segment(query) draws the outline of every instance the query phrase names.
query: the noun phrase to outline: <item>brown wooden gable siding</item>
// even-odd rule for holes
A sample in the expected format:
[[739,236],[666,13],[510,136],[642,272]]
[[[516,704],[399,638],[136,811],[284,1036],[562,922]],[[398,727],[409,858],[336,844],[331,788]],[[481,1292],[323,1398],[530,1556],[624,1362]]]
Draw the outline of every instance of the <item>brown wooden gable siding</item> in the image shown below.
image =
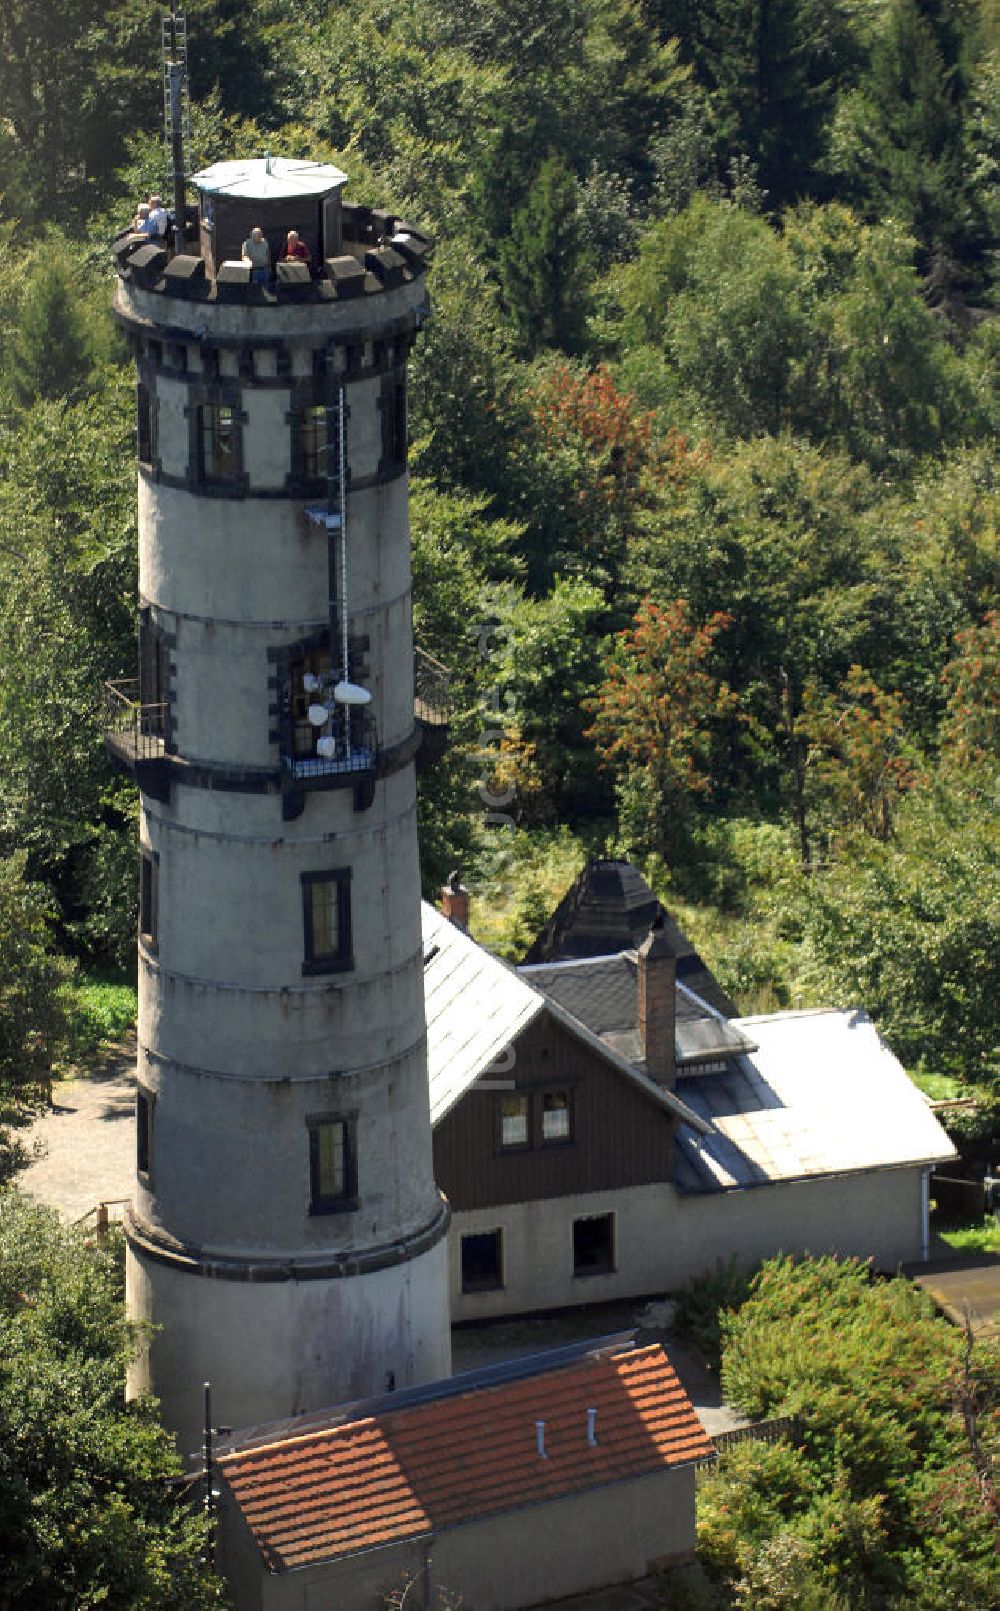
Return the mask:
[[674,1122],[671,1114],[544,1012],[517,1040],[514,1067],[507,1073],[489,1077],[514,1080],[517,1091],[540,1092],[546,1089],[570,1088],[573,1098],[573,1139],[568,1143],[535,1145],[525,1150],[499,1149],[498,1091],[473,1087],[434,1130],[434,1163],[437,1183],[457,1211],[669,1180],[671,1173]]

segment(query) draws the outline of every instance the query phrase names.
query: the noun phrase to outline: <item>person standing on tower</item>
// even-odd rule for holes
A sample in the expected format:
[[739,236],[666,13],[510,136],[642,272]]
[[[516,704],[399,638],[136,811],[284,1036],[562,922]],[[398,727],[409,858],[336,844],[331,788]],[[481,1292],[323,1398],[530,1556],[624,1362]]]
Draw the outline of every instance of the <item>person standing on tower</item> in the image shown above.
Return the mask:
[[254,226],[249,236],[242,244],[242,259],[251,264],[251,279],[253,283],[267,284],[270,278],[271,260],[270,248],[261,228]]
[[300,236],[296,230],[292,229],[288,232],[285,251],[283,255],[283,261],[299,261],[308,265],[311,260],[311,253],[307,244]]

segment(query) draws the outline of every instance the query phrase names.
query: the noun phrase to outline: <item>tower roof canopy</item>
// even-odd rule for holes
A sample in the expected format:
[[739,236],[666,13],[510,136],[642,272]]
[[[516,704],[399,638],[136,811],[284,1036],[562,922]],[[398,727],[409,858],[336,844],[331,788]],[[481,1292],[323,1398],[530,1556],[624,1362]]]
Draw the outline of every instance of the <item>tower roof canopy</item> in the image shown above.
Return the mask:
[[220,161],[192,176],[192,182],[200,191],[212,194],[223,194],[251,201],[321,197],[341,188],[347,183],[347,175],[331,164],[307,160],[276,157]]

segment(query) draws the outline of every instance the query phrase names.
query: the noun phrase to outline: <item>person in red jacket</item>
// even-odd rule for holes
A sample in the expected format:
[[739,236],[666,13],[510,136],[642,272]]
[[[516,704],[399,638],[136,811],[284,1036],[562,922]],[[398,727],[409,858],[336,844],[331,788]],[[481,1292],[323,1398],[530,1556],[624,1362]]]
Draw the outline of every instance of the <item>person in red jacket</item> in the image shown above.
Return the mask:
[[311,260],[311,253],[309,247],[301,238],[296,230],[292,229],[288,232],[285,250],[282,261],[298,261],[309,264]]

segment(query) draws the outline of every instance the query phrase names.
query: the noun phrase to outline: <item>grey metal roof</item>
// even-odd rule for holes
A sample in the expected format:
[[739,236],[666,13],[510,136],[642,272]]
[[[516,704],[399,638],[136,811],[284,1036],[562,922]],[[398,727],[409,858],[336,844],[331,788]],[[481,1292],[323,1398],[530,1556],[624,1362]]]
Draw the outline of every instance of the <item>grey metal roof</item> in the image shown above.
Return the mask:
[[292,199],[306,196],[321,197],[347,184],[347,175],[333,165],[304,159],[288,159],[280,157],[265,157],[257,159],[238,159],[217,162],[191,176],[191,181],[199,190],[212,194],[224,193],[250,200]]
[[[635,952],[621,952],[615,955],[520,967],[519,974],[578,1019],[616,1051],[633,1062],[643,1062],[644,1051],[638,1037],[638,960]],[[676,989],[675,1049],[678,1067],[697,1060],[713,1060],[754,1049],[751,1037],[679,980]]]
[[757,1039],[757,1051],[739,1057],[727,1075],[678,1076],[677,1092],[712,1128],[711,1135],[697,1134],[682,1123],[677,1132],[675,1182],[685,1192],[722,1190],[817,1176],[943,1161],[955,1156],[954,1149],[924,1099],[864,1012],[856,1010],[787,1012],[740,1021]]
[[505,1078],[504,1053],[539,1014],[546,1011],[569,1032],[600,1053],[611,1066],[643,1090],[659,1106],[669,1108],[697,1131],[707,1127],[699,1115],[672,1091],[658,1085],[641,1069],[607,1045],[584,1023],[491,954],[428,903],[422,903],[422,917],[428,1068],[432,1125],[439,1123],[479,1078]]

